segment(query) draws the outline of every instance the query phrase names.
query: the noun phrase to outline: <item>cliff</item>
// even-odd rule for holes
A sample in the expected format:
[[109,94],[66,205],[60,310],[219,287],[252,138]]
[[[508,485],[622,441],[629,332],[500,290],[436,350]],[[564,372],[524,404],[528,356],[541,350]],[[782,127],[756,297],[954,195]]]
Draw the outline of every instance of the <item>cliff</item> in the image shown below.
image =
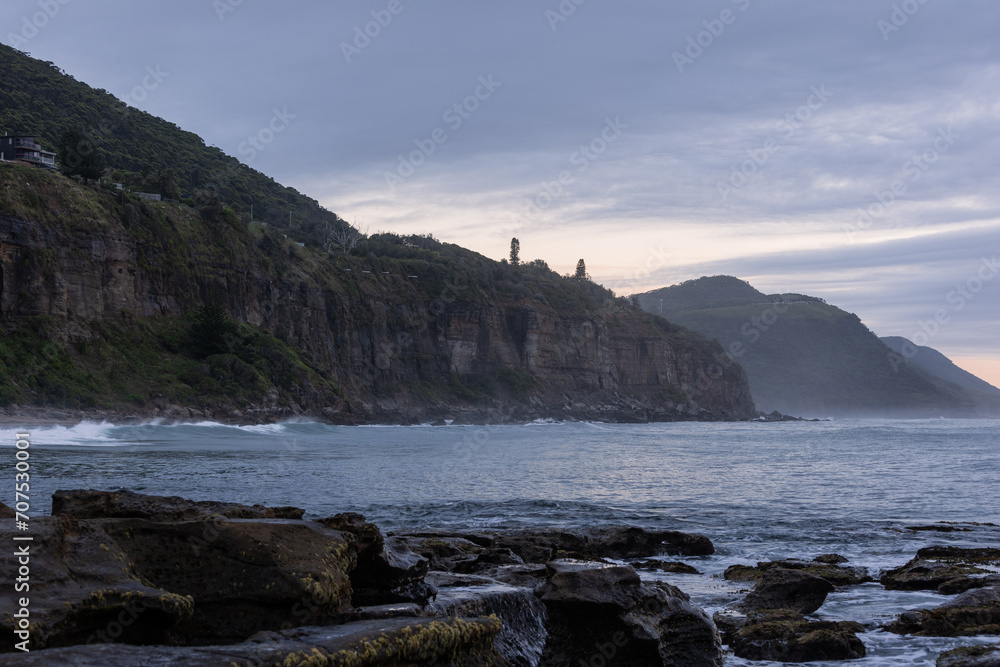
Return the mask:
[[880,417],[984,417],[972,396],[957,386],[946,386],[900,355],[892,352],[857,316],[814,297],[798,294],[763,294],[744,281],[728,276],[713,276],[637,295],[642,308],[718,341],[746,371],[757,406],[762,410],[805,416]]
[[[516,268],[428,237],[375,236],[362,242],[353,255],[333,254],[289,240],[281,231],[258,224],[247,225],[209,205],[200,208],[138,200],[105,188],[84,186],[57,174],[9,164],[0,165],[0,324],[5,332],[0,350],[0,404],[49,405],[147,415],[263,420],[304,412],[345,423],[450,419],[493,422],[544,417],[621,420],[734,419],[752,416],[753,405],[743,370],[727,362],[717,344],[639,311],[594,283],[557,276],[540,262]],[[191,327],[197,310],[214,301],[239,324],[225,337],[226,350],[204,357],[191,353]]]

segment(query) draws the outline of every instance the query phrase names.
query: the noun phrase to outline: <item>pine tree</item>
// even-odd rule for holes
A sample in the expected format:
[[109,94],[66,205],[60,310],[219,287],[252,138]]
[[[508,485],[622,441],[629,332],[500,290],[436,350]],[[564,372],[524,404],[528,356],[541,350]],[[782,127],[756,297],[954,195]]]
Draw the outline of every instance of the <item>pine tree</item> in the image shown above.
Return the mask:
[[582,280],[589,279],[590,277],[586,269],[585,261],[581,258],[578,262],[576,268],[575,274],[574,278]]
[[197,357],[202,358],[217,354],[231,352],[232,342],[236,340],[237,325],[226,313],[217,300],[211,300],[203,305],[196,314],[189,333],[192,350]]
[[520,259],[519,255],[520,249],[520,241],[516,238],[512,238],[510,246],[510,264],[517,267],[520,263]]

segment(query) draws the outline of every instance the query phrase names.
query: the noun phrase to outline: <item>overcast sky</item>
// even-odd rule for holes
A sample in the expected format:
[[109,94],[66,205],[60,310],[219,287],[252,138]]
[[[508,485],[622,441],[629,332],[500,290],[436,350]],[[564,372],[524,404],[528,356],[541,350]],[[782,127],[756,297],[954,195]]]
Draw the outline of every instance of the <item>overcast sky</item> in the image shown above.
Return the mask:
[[5,0],[0,10],[3,40],[151,113],[166,118],[370,230],[430,234],[500,259],[517,235],[524,259],[543,258],[556,270],[569,273],[582,256],[595,279],[624,295],[715,273],[736,275],[768,293],[794,291],[816,295],[857,314],[879,335],[901,335],[935,347],[994,384],[1000,384],[1000,187],[1000,3],[988,0],[731,0],[654,2],[650,0],[469,0],[278,1],[255,0]]

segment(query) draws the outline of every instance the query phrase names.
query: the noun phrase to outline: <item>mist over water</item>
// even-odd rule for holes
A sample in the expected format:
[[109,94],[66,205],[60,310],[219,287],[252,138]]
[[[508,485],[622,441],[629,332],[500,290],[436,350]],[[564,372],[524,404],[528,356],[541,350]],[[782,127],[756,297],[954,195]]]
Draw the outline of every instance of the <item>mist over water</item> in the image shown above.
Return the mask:
[[[998,546],[1000,527],[979,525],[962,532],[913,532],[907,527],[937,522],[1000,523],[1000,420],[872,421],[803,423],[683,423],[636,425],[543,423],[515,426],[400,427],[339,427],[305,422],[241,427],[214,424],[114,426],[94,423],[31,429],[33,508],[44,514],[51,508],[45,499],[58,489],[128,489],[142,493],[306,508],[308,518],[358,510],[387,530],[422,528],[475,529],[538,525],[583,526],[620,523],[704,533],[718,549],[712,557],[686,559],[705,575],[665,575],[711,613],[737,600],[741,585],[716,578],[730,564],[837,552],[876,571],[901,565],[927,545]],[[943,649],[991,639],[904,639],[876,630],[906,608],[934,606],[948,599],[933,592],[900,593],[871,584],[832,594],[817,617],[865,622],[872,629],[862,637],[870,652],[865,665],[930,664]],[[13,430],[0,432],[0,442],[13,448]],[[728,664],[751,664],[731,657]]]

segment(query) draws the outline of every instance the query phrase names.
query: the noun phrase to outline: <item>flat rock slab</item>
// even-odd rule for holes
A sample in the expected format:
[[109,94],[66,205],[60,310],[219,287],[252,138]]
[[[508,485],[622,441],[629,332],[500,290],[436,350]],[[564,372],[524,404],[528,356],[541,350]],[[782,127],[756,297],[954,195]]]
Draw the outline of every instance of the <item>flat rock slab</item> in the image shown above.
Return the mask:
[[4,656],[4,664],[16,667],[203,667],[304,667],[315,665],[354,667],[405,665],[416,667],[500,667],[506,664],[492,646],[501,624],[493,618],[452,619],[397,619],[364,621],[340,626],[301,628],[280,633],[261,633],[243,644],[186,648],[157,646],[89,645]]
[[557,603],[580,603],[612,606],[624,610],[634,608],[641,581],[635,570],[630,566],[570,560],[558,560],[548,563],[548,582],[539,590],[542,601],[550,604]]
[[139,518],[155,521],[183,521],[206,520],[216,516],[234,519],[301,519],[305,510],[292,507],[269,508],[259,505],[250,506],[233,503],[210,501],[194,501],[178,497],[162,497],[139,494],[126,490],[115,491],[79,490],[61,490],[54,493],[52,499],[52,514],[72,516],[78,519],[115,518]]

